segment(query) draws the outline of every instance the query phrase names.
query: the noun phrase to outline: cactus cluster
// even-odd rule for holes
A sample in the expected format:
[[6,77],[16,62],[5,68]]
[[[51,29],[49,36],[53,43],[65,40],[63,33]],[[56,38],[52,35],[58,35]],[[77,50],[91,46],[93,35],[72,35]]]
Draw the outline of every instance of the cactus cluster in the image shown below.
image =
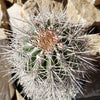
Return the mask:
[[18,82],[19,83],[23,86],[23,91],[26,93],[27,97],[31,98],[33,100],[70,100],[70,99],[75,97],[77,93],[81,92],[81,82],[86,80],[84,78],[87,70],[92,69],[93,69],[94,65],[91,62],[92,59],[88,57],[88,52],[89,52],[87,48],[88,47],[87,42],[84,38],[85,33],[84,30],[80,24],[72,24],[70,20],[71,19],[67,19],[66,13],[67,12],[62,10],[57,13],[46,11],[48,12],[40,12],[36,15],[32,14],[28,20],[26,22],[24,28],[19,28],[15,27],[17,30],[16,34],[12,34],[14,38],[11,39],[11,43],[10,48],[11,46],[10,53],[9,61],[12,65],[12,68],[10,72],[16,74],[11,78],[14,80],[19,79]]

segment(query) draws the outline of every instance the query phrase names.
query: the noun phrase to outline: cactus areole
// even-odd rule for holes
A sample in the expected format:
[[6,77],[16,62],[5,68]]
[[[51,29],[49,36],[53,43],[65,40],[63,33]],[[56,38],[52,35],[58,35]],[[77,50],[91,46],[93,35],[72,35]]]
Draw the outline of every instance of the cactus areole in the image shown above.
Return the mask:
[[55,34],[53,30],[46,29],[45,31],[38,31],[37,45],[40,49],[43,49],[46,54],[52,54],[53,52],[53,48],[54,50],[55,46],[59,40],[59,38],[57,34]]

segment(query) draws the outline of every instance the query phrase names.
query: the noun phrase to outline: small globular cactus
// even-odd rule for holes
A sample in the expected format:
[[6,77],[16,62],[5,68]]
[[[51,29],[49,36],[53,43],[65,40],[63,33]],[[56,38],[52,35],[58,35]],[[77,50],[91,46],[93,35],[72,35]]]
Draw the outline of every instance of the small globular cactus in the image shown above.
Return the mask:
[[10,46],[12,47],[10,55],[10,60],[8,61],[12,64],[12,68],[10,73],[14,73],[15,75],[11,78],[15,80],[19,78],[18,82],[22,85],[23,89],[27,96],[33,100],[70,100],[70,99],[75,97],[77,93],[81,92],[81,85],[82,79],[85,75],[87,70],[93,69],[93,65],[94,66],[90,61],[94,59],[88,57],[89,52],[87,48],[88,47],[87,42],[84,38],[85,32],[81,25],[79,24],[72,24],[70,20],[68,20],[66,15],[66,11],[60,11],[56,13],[49,11],[45,12],[41,11],[36,15],[32,13],[28,20],[29,21],[26,21],[24,29],[18,29],[18,30],[14,36],[11,41],[12,43]]

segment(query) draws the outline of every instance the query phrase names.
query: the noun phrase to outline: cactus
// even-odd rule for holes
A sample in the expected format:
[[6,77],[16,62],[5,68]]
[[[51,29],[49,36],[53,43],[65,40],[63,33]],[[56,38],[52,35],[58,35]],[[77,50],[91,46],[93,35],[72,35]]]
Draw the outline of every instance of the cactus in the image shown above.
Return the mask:
[[79,23],[75,24],[73,24],[68,20],[66,15],[66,11],[59,11],[58,13],[50,12],[41,12],[35,16],[34,14],[31,14],[30,19],[27,20],[29,21],[26,21],[24,29],[22,29],[15,27],[18,31],[12,36],[15,37],[11,39],[12,44],[11,42],[10,48],[11,46],[9,62],[12,64],[12,68],[10,72],[16,74],[11,78],[14,80],[19,79],[18,81],[23,87],[23,91],[26,93],[27,97],[31,98],[33,100],[70,100],[75,97],[77,93],[82,92],[81,90],[82,86],[81,87],[81,82],[86,80],[84,78],[87,70],[93,69],[94,65],[90,62],[94,59],[88,57],[88,53],[91,52],[86,48],[88,47],[87,42],[84,38],[85,32],[83,28]]

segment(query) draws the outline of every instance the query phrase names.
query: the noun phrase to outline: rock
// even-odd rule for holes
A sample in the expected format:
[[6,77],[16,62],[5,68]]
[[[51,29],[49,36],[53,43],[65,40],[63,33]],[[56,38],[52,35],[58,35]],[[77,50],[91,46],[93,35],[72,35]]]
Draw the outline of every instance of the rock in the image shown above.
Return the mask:
[[14,2],[14,0],[5,0],[11,3],[12,5]]
[[[37,14],[36,10],[39,11],[39,6],[41,7],[42,9],[47,10],[48,5],[50,4],[52,8],[53,11],[56,12],[60,10],[60,9],[62,5],[62,10],[67,4],[67,12],[68,20],[71,20],[72,23],[78,23],[78,22],[85,25],[85,27],[97,26],[97,30],[98,29],[100,30],[98,27],[99,27],[100,25],[100,10],[95,7],[95,6],[91,4],[86,0],[68,0],[68,5],[66,0],[66,3],[65,0],[50,0],[48,3],[48,0],[42,0],[44,1],[38,0],[29,0],[23,5],[21,15],[24,19],[28,16],[28,17],[30,16],[32,12]],[[62,1],[64,2],[59,2]],[[38,3],[39,5],[38,7]]]
[[38,10],[39,12],[39,6],[41,10],[42,8],[42,11],[47,11],[48,7],[50,9],[48,10],[53,10],[55,12],[59,11],[62,6],[62,10],[64,8],[67,3],[66,0],[29,0],[26,2],[25,3],[22,8],[22,17],[26,18],[24,17],[29,16],[32,14],[30,13],[35,13],[36,16],[37,12]]
[[8,16],[6,10],[7,10],[6,7],[4,0],[0,0],[0,28],[4,28],[8,29],[9,28],[8,24],[9,20],[8,22]]
[[85,36],[88,46],[89,44],[88,50],[92,52],[91,53],[90,55],[95,56],[100,56],[100,35],[98,34],[94,34],[92,35],[87,35]]
[[91,45],[92,43],[91,50],[95,50],[96,51],[92,54],[99,56],[100,54],[100,35],[95,34],[93,35],[88,36],[90,43]]
[[100,0],[88,0],[91,4],[98,5],[100,5]]
[[8,38],[7,37],[7,35],[5,33],[3,28],[0,28],[0,40]]
[[16,94],[17,100],[24,100],[24,98],[20,95],[18,91],[16,89]]
[[9,16],[9,20],[11,25],[11,29],[15,32],[16,30],[15,26],[16,27],[18,28],[23,27],[23,23],[25,23],[21,20],[23,20],[20,14],[21,10],[21,6],[16,3],[14,5],[8,9],[7,10]]
[[95,6],[91,4],[86,0],[68,0],[67,10],[67,14],[68,18],[73,22],[71,23],[77,23],[78,22],[84,24],[85,22],[85,27],[89,27],[95,25],[100,26],[100,10],[95,7]]

